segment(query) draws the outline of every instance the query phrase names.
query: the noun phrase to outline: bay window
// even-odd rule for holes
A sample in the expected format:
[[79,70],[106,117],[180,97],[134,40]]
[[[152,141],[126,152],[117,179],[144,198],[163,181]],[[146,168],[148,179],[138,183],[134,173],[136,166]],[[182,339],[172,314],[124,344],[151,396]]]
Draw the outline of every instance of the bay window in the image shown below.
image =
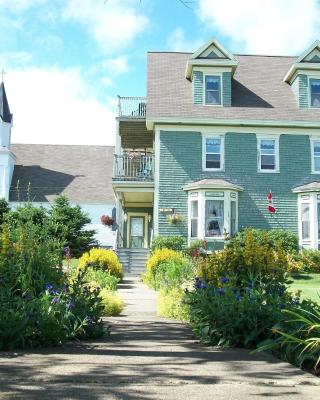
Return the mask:
[[197,192],[189,192],[189,209],[188,234],[189,240],[198,239],[205,239],[209,241],[217,239],[223,240],[225,233],[233,235],[237,232],[238,222],[238,193],[231,190],[214,190],[198,189]]
[[320,249],[320,196],[319,192],[299,192],[298,195],[298,211],[299,233],[299,241],[300,247],[305,248]]

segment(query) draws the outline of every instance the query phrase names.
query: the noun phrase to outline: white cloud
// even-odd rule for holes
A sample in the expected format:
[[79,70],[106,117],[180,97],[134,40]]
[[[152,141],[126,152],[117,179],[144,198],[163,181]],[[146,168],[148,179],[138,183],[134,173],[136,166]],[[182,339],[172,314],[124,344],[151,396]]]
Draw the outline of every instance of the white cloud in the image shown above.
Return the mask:
[[108,0],[107,2],[95,0],[68,0],[66,8],[63,14],[65,19],[69,19],[83,24],[96,41],[100,47],[104,52],[109,53],[123,48],[131,43],[137,35],[146,29],[149,23],[147,17],[137,12],[136,9],[139,5],[139,0]]
[[168,50],[172,51],[183,52],[193,52],[197,50],[203,43],[201,40],[197,40],[193,41],[187,40],[185,34],[184,30],[181,28],[176,28],[169,36],[167,40],[167,46]]
[[10,108],[14,116],[14,126],[12,134],[12,141],[16,143],[76,144],[89,144],[112,145],[115,140],[115,113],[108,107],[97,99],[91,85],[85,81],[79,69],[69,69],[28,67],[11,71],[7,76],[5,82]]
[[297,55],[302,52],[307,48],[319,37],[320,31],[319,19],[320,11],[320,3],[316,0],[229,0],[199,0],[199,7],[198,14],[201,20],[208,23],[212,30],[228,37],[232,40],[234,46],[241,47],[241,50],[249,53],[272,54],[284,54]]
[[119,75],[127,72],[129,68],[127,56],[120,56],[118,57],[117,57],[105,60],[102,64],[102,67],[106,69],[115,75]]
[[112,86],[114,85],[112,80],[108,77],[103,77],[102,76],[101,81],[103,84],[103,85],[107,87]]

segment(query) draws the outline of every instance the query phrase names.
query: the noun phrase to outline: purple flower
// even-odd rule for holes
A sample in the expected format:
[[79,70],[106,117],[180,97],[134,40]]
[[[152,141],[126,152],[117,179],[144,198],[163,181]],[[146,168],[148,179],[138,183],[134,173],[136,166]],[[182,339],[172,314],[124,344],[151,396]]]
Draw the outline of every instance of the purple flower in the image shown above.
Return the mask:
[[283,296],[285,292],[285,288],[284,287],[280,287],[278,293],[279,291],[279,296]]
[[226,291],[222,288],[218,288],[217,291],[217,292],[219,295],[223,295],[225,292]]
[[72,254],[70,246],[66,246],[64,249],[64,254],[66,259],[70,259],[72,258]]
[[70,310],[74,309],[76,305],[75,304],[72,300],[71,300],[68,306],[69,311]]
[[239,301],[241,300],[241,298],[240,294],[237,294],[236,296],[236,300]]
[[59,303],[60,299],[59,301],[59,298],[55,297],[51,300],[51,304],[55,304]]
[[68,293],[70,290],[68,286],[69,285],[64,284],[61,289],[62,292]]
[[229,278],[225,277],[221,277],[220,280],[221,283],[224,284],[228,283],[230,281]]
[[45,284],[45,290],[51,291],[53,289],[53,285],[51,284]]

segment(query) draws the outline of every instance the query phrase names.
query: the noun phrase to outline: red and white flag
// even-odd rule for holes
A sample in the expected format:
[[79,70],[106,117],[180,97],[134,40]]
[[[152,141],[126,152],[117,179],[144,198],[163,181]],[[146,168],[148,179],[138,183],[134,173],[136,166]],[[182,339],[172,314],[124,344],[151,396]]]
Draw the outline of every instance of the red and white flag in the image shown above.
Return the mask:
[[276,213],[276,209],[273,204],[273,198],[271,190],[270,191],[268,195],[267,194],[268,203],[269,201],[268,207],[268,211],[273,214]]

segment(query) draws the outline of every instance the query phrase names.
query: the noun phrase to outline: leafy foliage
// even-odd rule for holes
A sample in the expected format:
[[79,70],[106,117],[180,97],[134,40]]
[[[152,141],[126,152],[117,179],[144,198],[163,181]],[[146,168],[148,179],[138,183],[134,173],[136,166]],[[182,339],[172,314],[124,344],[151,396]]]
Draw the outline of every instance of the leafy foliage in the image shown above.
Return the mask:
[[121,297],[116,293],[112,291],[110,291],[106,289],[102,289],[100,292],[100,297],[102,298],[102,302],[104,307],[104,315],[107,316],[115,316],[119,315],[122,311],[124,306],[124,303]]
[[4,221],[4,219],[7,213],[10,211],[9,204],[4,198],[1,198],[0,201],[0,224],[1,226]]
[[154,238],[152,242],[151,249],[153,251],[160,249],[164,249],[164,248],[178,251],[182,251],[186,244],[186,242],[184,238],[180,236],[158,236]]
[[293,231],[276,229],[274,230],[263,230],[250,228],[246,228],[238,232],[234,238],[233,237],[232,244],[238,241],[239,247],[244,247],[245,243],[249,230],[254,242],[260,245],[266,245],[270,248],[275,249],[281,248],[284,252],[294,254],[298,252],[299,248],[299,241],[297,235],[292,232]]
[[112,250],[94,248],[89,251],[83,254],[79,261],[79,269],[83,269],[92,268],[98,270],[102,270],[106,272],[119,278],[123,277],[122,276],[122,265],[119,260],[115,252]]
[[50,235],[48,224],[44,223],[41,231],[30,215],[30,220],[17,221],[13,226],[3,225],[1,231],[0,271],[0,349],[11,349],[19,347],[31,347],[60,344],[69,339],[76,338],[100,336],[103,332],[101,318],[103,307],[97,291],[91,291],[84,285],[83,274],[79,274],[68,284],[68,278],[62,267],[62,243]]
[[245,289],[240,289],[232,286],[226,278],[221,278],[221,282],[227,282],[219,287],[197,280],[195,290],[186,294],[186,300],[189,305],[189,316],[191,325],[196,335],[204,342],[212,345],[253,348],[262,340],[273,337],[271,329],[281,318],[281,309],[291,301],[291,297],[285,292],[284,288],[267,292],[263,286],[257,285],[256,287],[249,283]]
[[277,338],[260,343],[258,350],[272,350],[280,357],[298,366],[308,368],[312,367],[318,372],[320,372],[320,305],[311,301],[305,300],[298,305],[289,307],[283,311],[283,316],[272,329]]

